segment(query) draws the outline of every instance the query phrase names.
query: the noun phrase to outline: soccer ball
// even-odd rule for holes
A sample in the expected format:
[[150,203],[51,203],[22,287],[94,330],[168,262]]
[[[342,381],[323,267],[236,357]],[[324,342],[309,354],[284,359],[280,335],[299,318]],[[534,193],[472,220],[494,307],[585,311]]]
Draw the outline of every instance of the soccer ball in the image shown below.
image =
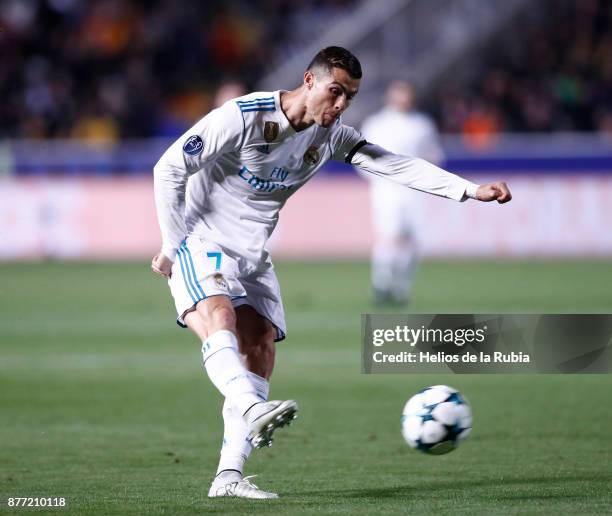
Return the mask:
[[428,454],[439,455],[448,453],[456,448],[470,434],[472,423],[472,412],[468,401],[454,388],[443,385],[437,385],[423,389],[407,401],[402,413],[401,422],[402,434],[407,443],[412,447]]

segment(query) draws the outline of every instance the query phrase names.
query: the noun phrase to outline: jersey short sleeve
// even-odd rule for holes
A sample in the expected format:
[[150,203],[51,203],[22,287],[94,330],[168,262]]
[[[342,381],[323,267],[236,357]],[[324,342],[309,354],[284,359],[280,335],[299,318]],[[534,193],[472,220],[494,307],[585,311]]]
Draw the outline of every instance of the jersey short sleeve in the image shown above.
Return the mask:
[[367,143],[365,139],[360,132],[353,128],[339,123],[339,127],[333,132],[331,137],[332,155],[332,160],[343,161],[349,164],[356,151]]

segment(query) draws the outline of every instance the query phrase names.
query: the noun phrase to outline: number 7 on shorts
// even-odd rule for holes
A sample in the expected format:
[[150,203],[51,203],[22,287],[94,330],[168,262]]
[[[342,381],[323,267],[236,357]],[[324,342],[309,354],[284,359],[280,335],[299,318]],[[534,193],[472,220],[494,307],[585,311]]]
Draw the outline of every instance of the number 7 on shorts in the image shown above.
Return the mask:
[[221,252],[207,252],[207,257],[216,259],[215,264],[215,270],[218,271],[220,270],[221,262],[222,255]]

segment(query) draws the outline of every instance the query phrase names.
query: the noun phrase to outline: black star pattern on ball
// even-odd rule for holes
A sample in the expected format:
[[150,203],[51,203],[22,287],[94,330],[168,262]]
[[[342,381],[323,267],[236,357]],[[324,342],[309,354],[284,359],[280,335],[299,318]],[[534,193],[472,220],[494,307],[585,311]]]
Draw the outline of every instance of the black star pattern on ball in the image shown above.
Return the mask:
[[421,416],[422,422],[430,421],[435,420],[430,411],[430,413],[425,414]]
[[448,402],[453,402],[459,405],[464,404],[466,404],[464,400],[458,392],[457,392],[450,394],[450,396],[445,400]]

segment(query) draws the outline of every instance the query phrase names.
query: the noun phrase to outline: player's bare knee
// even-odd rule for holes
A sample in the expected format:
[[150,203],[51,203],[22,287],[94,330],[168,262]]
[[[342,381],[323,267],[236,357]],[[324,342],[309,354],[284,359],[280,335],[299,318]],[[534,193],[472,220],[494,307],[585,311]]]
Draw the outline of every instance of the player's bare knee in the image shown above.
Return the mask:
[[210,315],[211,322],[211,326],[220,329],[229,329],[235,332],[236,318],[235,313],[233,308],[230,303],[230,306],[224,305],[218,305],[213,308]]
[[236,328],[236,314],[233,309],[231,305],[229,306],[217,306],[213,311],[212,316],[213,320],[217,326],[221,326],[225,328]]
[[209,334],[222,329],[227,329],[235,332],[236,322],[236,314],[229,298],[222,296],[215,296],[198,303],[197,310],[202,317]]

